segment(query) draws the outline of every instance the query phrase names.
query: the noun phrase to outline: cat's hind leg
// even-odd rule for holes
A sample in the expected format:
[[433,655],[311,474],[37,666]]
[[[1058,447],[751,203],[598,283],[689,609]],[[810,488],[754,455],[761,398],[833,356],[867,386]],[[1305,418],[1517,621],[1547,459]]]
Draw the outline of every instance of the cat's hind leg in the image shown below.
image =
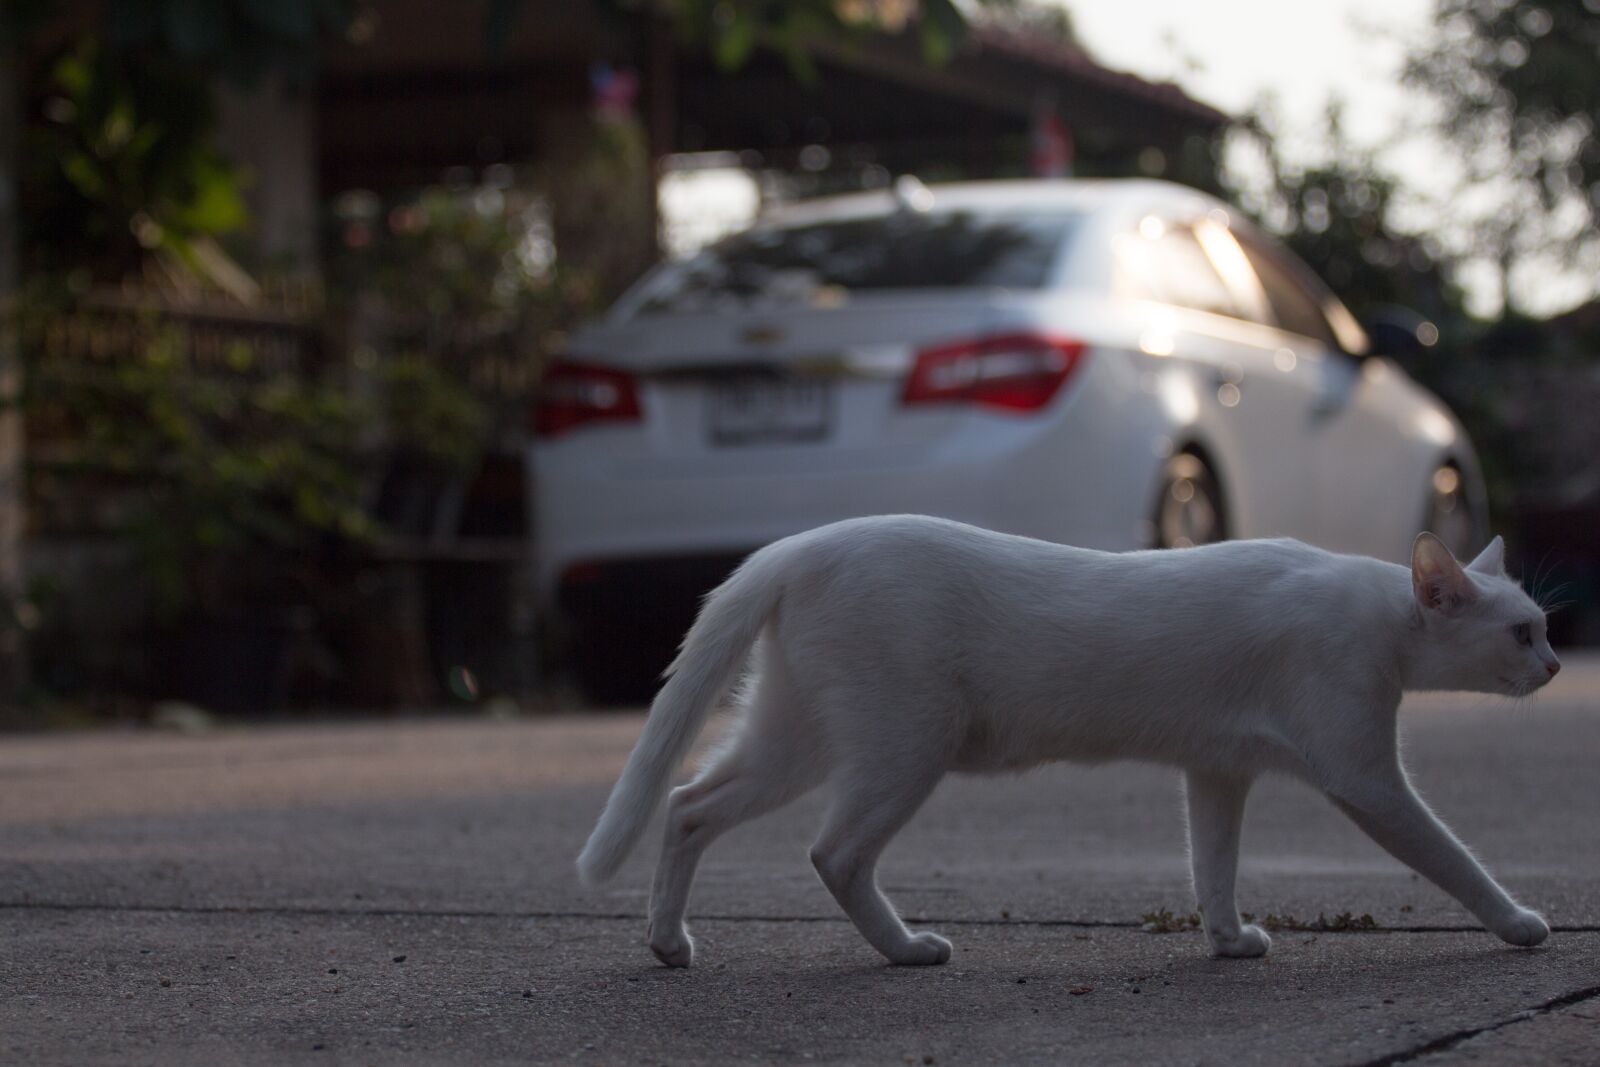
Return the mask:
[[694,781],[671,791],[667,804],[664,841],[652,888],[648,942],[655,955],[668,966],[688,967],[693,959],[693,944],[683,920],[697,865],[710,842],[737,825],[777,809],[816,786],[826,773],[814,736],[808,736],[809,723],[791,707],[776,669],[762,675],[749,698],[737,735]]
[[1241,826],[1245,802],[1251,783],[1248,779],[1189,771],[1185,777],[1191,857],[1196,899],[1214,956],[1244,958],[1263,956],[1270,949],[1271,938],[1259,926],[1242,924],[1236,907],[1235,888]]
[[844,768],[836,776],[837,794],[818,841],[811,850],[812,861],[823,882],[866,940],[894,965],[931,965],[947,962],[952,944],[933,932],[912,932],[906,927],[876,883],[876,863],[891,838],[910,819],[942,777],[945,768],[939,762],[918,762],[911,753],[899,752],[890,762],[880,758]]

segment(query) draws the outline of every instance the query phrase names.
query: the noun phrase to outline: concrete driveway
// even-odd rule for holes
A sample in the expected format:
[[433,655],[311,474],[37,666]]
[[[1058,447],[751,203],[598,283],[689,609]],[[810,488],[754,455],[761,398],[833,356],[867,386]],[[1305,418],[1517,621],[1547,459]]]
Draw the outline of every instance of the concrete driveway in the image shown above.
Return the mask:
[[883,883],[906,915],[954,940],[957,954],[944,968],[888,969],[841,916],[804,859],[825,799],[815,795],[718,843],[703,864],[693,914],[701,954],[689,972],[660,968],[644,946],[644,907],[655,838],[603,892],[579,888],[570,865],[642,721],[637,713],[521,720],[444,719],[222,730],[196,737],[143,732],[0,738],[0,1062],[80,1064],[717,1063],[1469,1064],[1597,1063],[1600,1046],[1600,659],[1570,655],[1561,677],[1532,702],[1434,695],[1407,703],[1407,762],[1432,804],[1515,894],[1547,915],[1556,932],[1537,950],[1507,949],[1450,900],[1381,853],[1317,796],[1289,782],[1264,782],[1249,802],[1240,905],[1280,927],[1266,961],[1211,961],[1198,932],[1148,932],[1149,916],[1191,912],[1177,779],[1158,767],[1055,768],[1015,778],[949,780],[885,857]]

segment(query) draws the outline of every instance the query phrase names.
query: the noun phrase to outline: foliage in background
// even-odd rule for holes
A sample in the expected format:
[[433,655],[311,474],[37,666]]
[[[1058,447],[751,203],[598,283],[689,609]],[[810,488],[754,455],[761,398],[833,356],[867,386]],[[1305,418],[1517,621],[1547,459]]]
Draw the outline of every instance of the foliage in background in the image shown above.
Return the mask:
[[1466,424],[1478,448],[1496,505],[1505,510],[1592,507],[1600,497],[1593,422],[1551,416],[1593,405],[1595,353],[1600,352],[1600,323],[1591,282],[1589,303],[1568,314],[1538,320],[1523,312],[1521,302],[1540,270],[1563,269],[1593,279],[1600,270],[1600,86],[1594,58],[1600,50],[1600,6],[1589,0],[1510,4],[1484,0],[1437,0],[1434,19],[1436,33],[1409,55],[1404,80],[1432,97],[1438,108],[1437,128],[1460,162],[1459,185],[1450,203],[1452,222],[1466,234],[1458,255],[1495,264],[1500,291],[1498,314],[1493,322],[1474,324],[1460,344],[1434,354],[1414,371],[1449,401]]
[[[743,65],[760,45],[782,53],[796,79],[809,85],[818,76],[807,47],[816,43],[854,44],[874,33],[915,32],[926,61],[939,65],[949,60],[968,29],[968,9],[1008,10],[1024,6],[1024,0],[979,0],[970,5],[951,0],[601,0],[600,7],[617,17],[655,16],[669,21],[682,41],[706,47],[718,65],[730,71]],[[516,24],[526,0],[496,0],[490,5],[489,20],[492,36],[503,37]]]
[[1394,317],[1399,308],[1419,313],[1439,328],[1439,342],[1429,350],[1399,355],[1409,373],[1446,400],[1464,424],[1478,454],[1490,491],[1491,515],[1504,516],[1548,484],[1544,474],[1553,469],[1545,439],[1528,421],[1529,391],[1512,387],[1519,368],[1542,358],[1560,342],[1556,329],[1511,315],[1489,325],[1469,317],[1454,275],[1458,265],[1434,240],[1405,231],[1395,223],[1395,204],[1405,191],[1399,180],[1379,165],[1373,151],[1353,145],[1343,131],[1337,101],[1327,108],[1319,161],[1291,166],[1276,149],[1281,127],[1274,107],[1264,102],[1241,120],[1239,130],[1253,141],[1267,172],[1265,186],[1234,187],[1232,196],[1324,278],[1358,318]]
[[[594,122],[588,138],[565,155],[538,168],[533,181],[548,209],[553,249],[560,251],[551,280],[568,304],[568,311],[601,309],[659,258],[652,210],[657,194],[655,170],[643,129],[637,121]],[[557,326],[564,328],[575,321],[570,318]]]
[[26,405],[32,438],[41,443],[32,485],[37,505],[47,511],[62,504],[51,495],[81,496],[91,487],[106,509],[92,524],[130,545],[141,578],[165,613],[236,611],[240,600],[273,593],[261,587],[279,576],[265,563],[328,541],[365,542],[374,532],[364,507],[366,457],[361,452],[361,428],[371,415],[333,375],[262,366],[248,342],[229,346],[222,367],[198,365],[181,327],[148,314],[144,322],[126,324],[134,343],[107,361],[56,350],[42,339],[50,319],[75,313],[57,302],[33,302],[24,318],[25,349],[29,358]]
[[84,281],[118,279],[136,268],[148,253],[160,248],[185,258],[196,238],[238,230],[247,219],[238,173],[212,145],[214,118],[208,86],[191,66],[157,56],[137,57],[105,47],[97,37],[85,38],[45,67],[43,81],[27,95],[41,101],[41,120],[27,125],[24,154],[23,194],[31,209],[23,214],[23,247],[30,270],[71,272]]
[[1014,2],[988,4],[976,11],[974,20],[981,25],[990,26],[1021,36],[1056,44],[1082,46],[1069,8],[1024,0],[1014,0]]
[[[49,60],[37,65],[22,95],[31,108],[23,153],[22,198],[28,205],[21,241],[30,270],[74,270],[80,283],[119,279],[152,250],[163,251],[203,276],[197,241],[238,230],[248,221],[242,191],[245,176],[215,149],[214,90],[219,78],[248,89],[270,75],[305,84],[313,74],[319,38],[355,28],[364,11],[352,0],[130,0],[86,8],[86,20],[68,23],[74,34]],[[25,3],[19,21],[25,29],[40,25],[53,13],[46,5]]]
[[1325,113],[1319,162],[1291,166],[1279,152],[1280,121],[1273,105],[1264,101],[1239,120],[1238,131],[1252,141],[1267,171],[1265,188],[1234,187],[1228,191],[1326,280],[1359,319],[1386,307],[1405,307],[1421,313],[1457,340],[1468,329],[1460,291],[1451,278],[1451,267],[1436,242],[1401,230],[1394,222],[1394,204],[1403,191],[1397,178],[1380,167],[1372,150],[1355,146],[1344,133],[1340,104],[1333,100]]
[[376,372],[380,408],[371,415],[385,428],[384,439],[388,448],[416,457],[434,467],[461,475],[469,475],[489,444],[492,421],[491,407],[469,389],[462,376],[440,365],[431,352],[415,351],[399,354],[381,362]]
[[[356,371],[376,373],[386,389],[384,430],[400,447],[456,469],[469,467],[502,429],[519,428],[524,400],[531,356],[559,342],[558,334],[593,309],[595,288],[589,273],[556,261],[551,202],[504,165],[486,183],[428,187],[414,195],[386,201],[369,192],[347,196],[336,206],[326,263],[331,305],[363,335],[351,338]],[[599,195],[614,188],[601,181]]]
[[1440,107],[1439,130],[1456,151],[1463,170],[1456,219],[1469,233],[1468,253],[1496,263],[1499,269],[1504,309],[1516,308],[1514,277],[1519,265],[1544,260],[1593,272],[1600,267],[1600,139],[1600,79],[1594,75],[1600,46],[1600,6],[1592,0],[1542,0],[1536,3],[1508,3],[1501,0],[1435,0],[1434,31],[1408,57],[1404,81],[1430,95]]
[[530,297],[542,296],[553,266],[554,250],[546,208],[529,190],[513,187],[511,167],[499,167],[494,182],[426,187],[416,194],[387,201],[367,191],[347,195],[335,205],[328,282],[335,292],[352,293],[369,289],[382,294],[392,314],[410,319],[439,336],[486,317],[503,320],[518,313]]
[[168,58],[205,74],[225,78],[242,87],[250,87],[272,74],[298,84],[308,83],[315,72],[318,39],[360,26],[367,5],[349,0],[120,0],[103,8],[103,31],[108,47],[122,54]]

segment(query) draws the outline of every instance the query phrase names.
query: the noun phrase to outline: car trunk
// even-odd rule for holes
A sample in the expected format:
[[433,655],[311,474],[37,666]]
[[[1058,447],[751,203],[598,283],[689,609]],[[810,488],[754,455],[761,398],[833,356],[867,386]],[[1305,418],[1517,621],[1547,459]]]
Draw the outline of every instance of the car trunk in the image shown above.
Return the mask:
[[846,308],[809,307],[712,314],[653,314],[602,327],[584,336],[573,357],[627,368],[637,374],[644,420],[641,434],[614,434],[609,443],[620,470],[640,477],[827,470],[834,466],[897,465],[928,454],[928,449],[972,417],[964,406],[935,404],[906,409],[900,400],[917,351],[1028,327],[1032,301],[1000,294],[953,291],[928,291],[855,297]]

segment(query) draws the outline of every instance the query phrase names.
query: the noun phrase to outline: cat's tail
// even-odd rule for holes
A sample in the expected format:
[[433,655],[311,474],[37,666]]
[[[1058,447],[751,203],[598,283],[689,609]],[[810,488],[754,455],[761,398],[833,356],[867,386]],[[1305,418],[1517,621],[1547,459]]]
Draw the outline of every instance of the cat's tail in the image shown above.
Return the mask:
[[643,731],[576,865],[582,882],[593,886],[611,877],[634,847],[664,795],[669,779],[698,734],[708,714],[744,662],[761,629],[778,604],[780,586],[779,570],[786,554],[771,546],[750,556],[734,574],[708,596],[673,663],[666,669],[666,682],[655,697]]

